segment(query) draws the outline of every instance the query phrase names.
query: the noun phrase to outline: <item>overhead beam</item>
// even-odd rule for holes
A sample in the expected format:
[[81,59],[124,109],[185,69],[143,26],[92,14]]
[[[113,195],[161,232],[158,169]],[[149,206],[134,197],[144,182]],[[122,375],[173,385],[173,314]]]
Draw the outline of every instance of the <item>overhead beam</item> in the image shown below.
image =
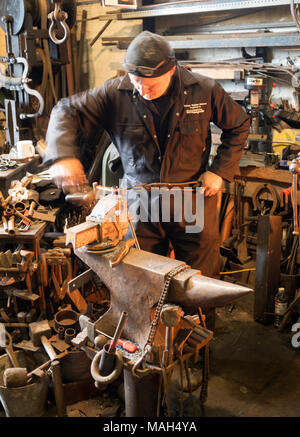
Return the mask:
[[[99,21],[106,21],[108,18],[116,20],[137,19],[151,17],[189,14],[196,13],[202,13],[222,11],[229,10],[250,9],[281,6],[290,5],[290,0],[217,0],[213,1],[190,2],[186,1],[158,4],[139,8],[135,10],[127,11],[129,10],[122,11],[118,10],[109,12],[99,16]],[[295,4],[300,3],[300,0],[295,0]]]
[[[169,42],[172,48],[177,50],[184,49],[221,48],[248,47],[287,47],[300,46],[300,34],[296,32],[260,33],[256,32],[254,33],[217,34],[182,35],[165,37]],[[133,38],[127,37],[103,37],[101,41],[103,45],[117,45],[119,48],[126,49]]]

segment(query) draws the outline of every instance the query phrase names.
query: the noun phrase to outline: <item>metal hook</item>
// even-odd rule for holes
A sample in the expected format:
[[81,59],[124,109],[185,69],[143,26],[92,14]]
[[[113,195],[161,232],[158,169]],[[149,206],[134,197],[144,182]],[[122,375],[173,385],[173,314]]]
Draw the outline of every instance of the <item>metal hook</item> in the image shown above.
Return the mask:
[[[58,45],[62,44],[66,40],[69,35],[70,31],[68,26],[66,22],[67,17],[68,19],[68,14],[65,12],[61,10],[60,5],[61,2],[55,2],[55,6],[54,11],[51,12],[48,16],[48,17],[51,21],[51,23],[49,29],[49,36],[52,41],[56,44]],[[64,30],[64,34],[63,38],[59,39],[56,37],[55,32],[53,28],[55,22],[60,24]]]

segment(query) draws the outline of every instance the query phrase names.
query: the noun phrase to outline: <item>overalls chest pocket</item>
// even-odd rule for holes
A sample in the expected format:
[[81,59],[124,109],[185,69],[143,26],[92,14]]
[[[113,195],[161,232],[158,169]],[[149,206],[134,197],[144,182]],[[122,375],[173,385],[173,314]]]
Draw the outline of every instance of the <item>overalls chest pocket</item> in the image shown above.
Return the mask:
[[180,126],[180,153],[182,162],[189,162],[200,159],[205,146],[208,133],[209,119],[200,118],[202,119],[184,121]]

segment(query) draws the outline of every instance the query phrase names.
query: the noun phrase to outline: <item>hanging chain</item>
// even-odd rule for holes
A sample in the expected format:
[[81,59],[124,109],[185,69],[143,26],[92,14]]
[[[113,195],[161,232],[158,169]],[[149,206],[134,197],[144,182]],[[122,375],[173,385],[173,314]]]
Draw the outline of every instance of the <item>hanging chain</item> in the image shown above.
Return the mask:
[[149,349],[152,345],[155,337],[162,308],[165,302],[170,285],[172,278],[183,271],[192,268],[185,264],[183,264],[176,267],[169,272],[165,280],[163,289],[159,299],[151,325],[150,330],[147,341],[144,347],[145,348]]
[[152,345],[155,337],[162,308],[165,302],[172,278],[183,271],[192,268],[185,264],[181,264],[170,271],[167,275],[165,280],[163,289],[159,298],[157,306],[155,312],[154,317],[151,323],[150,329],[147,341],[144,346],[141,356],[136,362],[132,369],[133,375],[138,378],[141,377],[141,373],[147,373],[149,369],[140,370],[138,375],[137,370],[144,360],[146,356],[151,350]]

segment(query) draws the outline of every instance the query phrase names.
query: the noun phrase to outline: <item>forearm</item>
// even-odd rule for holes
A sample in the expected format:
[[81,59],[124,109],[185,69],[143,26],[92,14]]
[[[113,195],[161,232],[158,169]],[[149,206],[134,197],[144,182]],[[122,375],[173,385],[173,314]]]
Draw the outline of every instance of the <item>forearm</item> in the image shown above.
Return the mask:
[[216,85],[213,94],[213,105],[214,109],[213,114],[213,122],[222,129],[221,144],[218,148],[217,153],[211,166],[208,170],[217,174],[226,180],[231,181],[236,171],[237,171],[242,152],[245,147],[250,127],[250,118],[239,104],[232,99],[223,89],[220,85]]
[[248,117],[246,117],[242,124],[237,128],[233,129],[229,131],[224,130],[221,136],[221,143],[218,148],[217,153],[214,159],[212,164],[208,170],[217,174],[226,180],[231,181],[234,175],[238,170],[239,162],[244,148],[246,144],[249,131],[250,122]]

